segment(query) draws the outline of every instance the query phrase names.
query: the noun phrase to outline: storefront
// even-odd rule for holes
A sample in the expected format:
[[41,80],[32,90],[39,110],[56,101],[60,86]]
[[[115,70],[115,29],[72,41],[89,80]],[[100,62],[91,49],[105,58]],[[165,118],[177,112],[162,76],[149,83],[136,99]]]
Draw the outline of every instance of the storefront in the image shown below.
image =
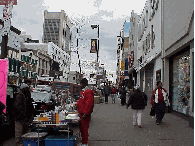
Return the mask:
[[190,90],[191,86],[190,75],[190,48],[189,46],[185,48],[185,49],[178,53],[170,57],[170,82],[171,84],[170,89],[172,105],[172,110],[182,113],[186,115],[189,115],[192,107],[190,105]]

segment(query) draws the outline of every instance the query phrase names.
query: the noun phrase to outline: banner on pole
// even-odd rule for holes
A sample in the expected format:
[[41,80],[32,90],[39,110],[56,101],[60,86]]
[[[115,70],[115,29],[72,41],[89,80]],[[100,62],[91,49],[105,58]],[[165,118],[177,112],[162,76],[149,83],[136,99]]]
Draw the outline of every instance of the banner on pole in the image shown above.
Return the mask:
[[[0,59],[0,100],[6,107],[6,100],[7,88],[7,84],[8,68],[8,59]],[[6,109],[4,109],[3,111],[5,114],[6,110]]]
[[91,39],[91,48],[90,53],[97,53],[97,39]]

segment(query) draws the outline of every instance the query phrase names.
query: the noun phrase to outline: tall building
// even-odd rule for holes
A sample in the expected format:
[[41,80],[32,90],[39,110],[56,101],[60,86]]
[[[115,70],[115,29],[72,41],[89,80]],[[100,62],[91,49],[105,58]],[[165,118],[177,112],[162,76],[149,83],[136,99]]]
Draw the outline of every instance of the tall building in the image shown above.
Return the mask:
[[72,22],[71,24],[70,20],[66,14],[64,10],[61,10],[61,12],[48,12],[46,9],[44,12],[44,16],[43,33],[43,42],[45,43],[52,42],[62,49],[63,50],[68,53],[70,53],[71,39],[71,33],[70,29],[72,26]]

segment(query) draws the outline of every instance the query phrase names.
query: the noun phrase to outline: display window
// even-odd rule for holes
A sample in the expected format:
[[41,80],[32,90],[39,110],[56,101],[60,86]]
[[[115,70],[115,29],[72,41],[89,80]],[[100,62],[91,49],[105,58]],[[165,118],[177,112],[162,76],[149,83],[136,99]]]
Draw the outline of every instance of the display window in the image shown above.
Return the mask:
[[172,84],[173,82],[172,93],[172,109],[181,113],[189,115],[190,109],[190,88],[190,51],[187,51],[177,56],[173,57],[173,79]]

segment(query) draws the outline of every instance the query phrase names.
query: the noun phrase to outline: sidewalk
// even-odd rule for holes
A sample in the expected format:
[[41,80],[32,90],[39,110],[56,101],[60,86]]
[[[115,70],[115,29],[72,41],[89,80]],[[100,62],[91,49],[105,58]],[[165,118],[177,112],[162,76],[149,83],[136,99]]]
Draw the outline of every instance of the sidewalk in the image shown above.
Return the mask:
[[[190,128],[188,122],[170,113],[166,113],[161,125],[156,125],[155,118],[152,118],[149,114],[151,106],[149,104],[145,109],[143,114],[142,121],[143,128],[138,128],[137,126],[133,126],[132,122],[132,118],[131,107],[127,110],[125,106],[120,106],[120,99],[116,99],[116,103],[114,104],[111,103],[111,98],[109,98],[108,104],[100,103],[102,104],[95,104],[94,109],[94,113],[93,111],[89,131],[89,146],[194,146],[194,129]],[[4,143],[4,146],[15,146],[14,141],[14,137]],[[78,127],[75,127],[74,133],[78,133]],[[81,138],[79,138],[75,143],[79,143]]]
[[149,114],[151,106],[149,104],[145,109],[143,114],[142,121],[143,128],[138,128],[137,126],[133,126],[132,121],[132,117],[131,108],[128,109],[124,106],[120,106],[120,99],[117,99],[115,104],[111,104],[111,98],[109,98],[109,103],[107,104],[101,103],[103,104],[95,104],[94,111],[92,115],[89,131],[89,146],[194,146],[194,130],[188,126],[188,122],[170,113],[166,113],[161,125],[156,125],[155,118],[152,118]]

